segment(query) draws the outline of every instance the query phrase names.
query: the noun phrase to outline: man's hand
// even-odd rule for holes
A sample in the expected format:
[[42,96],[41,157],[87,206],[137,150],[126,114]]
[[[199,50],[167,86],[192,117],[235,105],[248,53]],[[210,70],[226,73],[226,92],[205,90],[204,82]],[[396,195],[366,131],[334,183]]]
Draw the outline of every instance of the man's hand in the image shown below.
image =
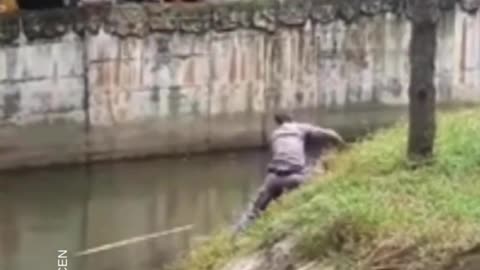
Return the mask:
[[344,149],[348,148],[348,145],[346,141],[341,137],[339,137],[339,148],[343,150]]
[[347,145],[347,144],[341,135],[340,135],[335,131],[331,129],[328,130],[328,135],[334,140],[337,147],[341,149],[344,149]]

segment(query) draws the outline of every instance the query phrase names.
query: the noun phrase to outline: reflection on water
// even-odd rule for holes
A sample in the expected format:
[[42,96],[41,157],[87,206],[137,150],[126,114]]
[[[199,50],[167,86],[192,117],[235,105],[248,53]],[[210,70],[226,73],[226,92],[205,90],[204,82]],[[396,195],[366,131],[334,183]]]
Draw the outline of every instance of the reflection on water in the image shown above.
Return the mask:
[[[90,167],[74,167],[0,175],[0,269],[8,270],[57,269],[57,250],[64,249],[69,251],[68,269],[89,270],[158,270],[181,250],[185,250],[194,236],[206,235],[221,226],[232,222],[232,218],[243,209],[261,182],[266,155],[261,152],[245,152],[234,154],[226,154],[193,158],[189,160],[162,160],[107,164]],[[144,234],[165,230],[188,224],[194,224],[194,230],[91,255],[79,260],[72,257],[74,252]]]

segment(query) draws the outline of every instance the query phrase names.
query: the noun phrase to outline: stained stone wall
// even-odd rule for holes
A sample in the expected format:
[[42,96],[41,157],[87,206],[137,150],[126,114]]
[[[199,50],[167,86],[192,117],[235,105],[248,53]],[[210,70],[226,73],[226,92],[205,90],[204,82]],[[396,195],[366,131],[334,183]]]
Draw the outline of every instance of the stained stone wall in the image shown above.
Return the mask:
[[[154,155],[205,151],[263,145],[271,127],[269,118],[275,109],[284,108],[297,112],[300,117],[338,128],[361,126],[384,113],[375,111],[406,105],[409,74],[408,45],[410,37],[410,15],[408,1],[378,0],[321,0],[285,1],[244,2],[225,4],[196,4],[191,6],[171,7],[155,4],[87,7],[27,13],[0,19],[0,168],[113,159]],[[438,2],[441,13],[438,35],[437,82],[439,103],[480,102],[480,29],[479,0],[443,0]]]

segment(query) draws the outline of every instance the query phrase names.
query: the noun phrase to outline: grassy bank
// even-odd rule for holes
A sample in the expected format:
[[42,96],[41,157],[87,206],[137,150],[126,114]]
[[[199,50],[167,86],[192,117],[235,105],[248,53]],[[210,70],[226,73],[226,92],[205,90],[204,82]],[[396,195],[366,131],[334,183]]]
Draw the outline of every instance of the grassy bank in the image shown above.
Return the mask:
[[219,234],[210,241],[194,250],[182,263],[181,268],[191,270],[217,269],[231,259],[270,246],[276,241],[292,234],[300,240],[294,254],[299,260],[327,262],[331,265],[353,269],[382,269],[390,264],[399,266],[384,269],[435,269],[437,264],[443,264],[450,254],[469,249],[480,242],[480,109],[470,109],[463,111],[439,115],[435,162],[429,166],[413,169],[405,158],[407,131],[405,122],[378,132],[335,158],[328,174],[286,197],[282,202],[275,205],[246,235],[234,242],[227,233]]

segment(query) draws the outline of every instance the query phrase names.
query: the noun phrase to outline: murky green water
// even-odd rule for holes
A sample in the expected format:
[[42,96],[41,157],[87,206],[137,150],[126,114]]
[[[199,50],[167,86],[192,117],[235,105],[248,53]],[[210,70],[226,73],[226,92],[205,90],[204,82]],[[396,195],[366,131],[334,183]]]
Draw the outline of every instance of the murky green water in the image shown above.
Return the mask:
[[[68,250],[68,269],[91,270],[158,270],[180,251],[185,250],[193,239],[206,235],[220,226],[230,224],[244,207],[261,182],[266,155],[258,150],[242,153],[213,155],[188,159],[159,160],[98,165],[91,168],[77,167],[5,174],[0,176],[0,270],[40,270],[57,269],[57,250]],[[141,235],[168,229],[194,223],[194,230],[152,240],[75,259],[72,253],[97,246]]]

